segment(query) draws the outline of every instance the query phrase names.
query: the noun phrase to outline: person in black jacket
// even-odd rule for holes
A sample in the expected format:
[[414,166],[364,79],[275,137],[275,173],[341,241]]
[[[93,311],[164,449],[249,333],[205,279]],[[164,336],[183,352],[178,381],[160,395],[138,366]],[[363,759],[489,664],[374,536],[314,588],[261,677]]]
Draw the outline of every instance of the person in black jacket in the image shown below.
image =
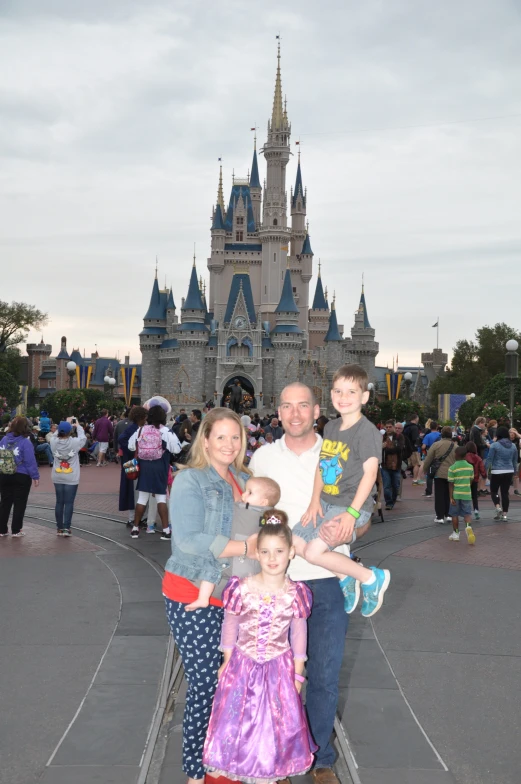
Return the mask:
[[419,417],[417,413],[411,413],[408,417],[407,423],[404,429],[403,434],[410,443],[412,448],[412,451],[409,457],[409,465],[412,471],[413,479],[413,484],[423,484],[419,477],[421,462],[420,454],[418,449],[421,444],[421,441],[419,427]]

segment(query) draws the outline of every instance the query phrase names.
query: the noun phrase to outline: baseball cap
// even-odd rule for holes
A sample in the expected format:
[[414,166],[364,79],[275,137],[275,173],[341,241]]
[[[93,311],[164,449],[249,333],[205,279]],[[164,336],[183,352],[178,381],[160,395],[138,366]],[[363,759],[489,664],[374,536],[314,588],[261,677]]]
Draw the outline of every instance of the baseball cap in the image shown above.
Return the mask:
[[67,435],[71,432],[72,428],[72,426],[69,422],[65,421],[63,421],[59,423],[58,428],[58,433],[63,435]]

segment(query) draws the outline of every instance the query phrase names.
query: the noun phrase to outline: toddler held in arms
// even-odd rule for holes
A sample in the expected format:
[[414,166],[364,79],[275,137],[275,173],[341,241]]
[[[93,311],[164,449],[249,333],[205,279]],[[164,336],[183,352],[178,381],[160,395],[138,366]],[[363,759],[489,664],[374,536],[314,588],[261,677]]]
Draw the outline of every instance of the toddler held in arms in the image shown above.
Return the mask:
[[[280,498],[280,486],[273,480],[266,477],[250,477],[246,483],[241,502],[235,502],[231,530],[231,539],[237,541],[245,541],[244,555],[230,559],[231,563],[223,569],[221,585],[225,585],[227,580],[233,575],[240,578],[259,573],[260,569],[258,561],[247,558],[247,539],[258,532],[260,519],[265,509],[276,505]],[[215,588],[215,584],[207,581],[200,581],[198,600],[186,605],[185,610],[190,611],[207,607]]]

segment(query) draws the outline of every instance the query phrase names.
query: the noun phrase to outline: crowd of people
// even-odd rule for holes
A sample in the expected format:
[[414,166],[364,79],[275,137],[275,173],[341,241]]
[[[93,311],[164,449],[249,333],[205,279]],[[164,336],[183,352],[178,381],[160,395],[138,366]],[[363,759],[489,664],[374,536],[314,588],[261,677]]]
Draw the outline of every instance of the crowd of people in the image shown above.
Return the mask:
[[[96,445],[96,466],[103,467],[111,458],[120,463],[119,509],[127,512],[131,538],[156,533],[155,514],[160,515],[161,539],[171,544],[162,586],[167,618],[180,653],[188,686],[183,727],[183,768],[189,784],[240,781],[252,784],[286,783],[309,770],[316,784],[338,784],[332,738],[349,616],[360,606],[361,616],[371,617],[381,609],[391,578],[389,570],[361,564],[349,547],[367,532],[381,496],[388,512],[400,499],[404,480],[425,487],[424,497],[434,497],[436,523],[452,522],[451,541],[459,541],[459,519],[463,520],[468,543],[476,543],[471,521],[479,519],[479,500],[491,496],[497,521],[507,521],[511,486],[518,496],[520,433],[479,416],[469,432],[428,421],[422,426],[416,413],[403,422],[388,421],[377,427],[362,415],[369,398],[367,373],[357,365],[339,367],[332,381],[331,400],[337,415],[330,419],[322,415],[311,388],[296,381],[281,392],[278,411],[269,416],[243,412],[232,394],[226,407],[173,411],[166,399],[156,396],[112,421],[105,410],[94,423],[80,422],[74,416],[55,424],[42,414],[37,425],[17,416],[0,442],[0,536],[7,536],[9,515],[13,508],[12,536],[23,536],[23,517],[31,485],[39,482],[38,459],[50,463],[56,494],[57,535],[69,537],[75,498],[80,480],[81,455]],[[299,693],[306,681],[306,701],[304,709]]]

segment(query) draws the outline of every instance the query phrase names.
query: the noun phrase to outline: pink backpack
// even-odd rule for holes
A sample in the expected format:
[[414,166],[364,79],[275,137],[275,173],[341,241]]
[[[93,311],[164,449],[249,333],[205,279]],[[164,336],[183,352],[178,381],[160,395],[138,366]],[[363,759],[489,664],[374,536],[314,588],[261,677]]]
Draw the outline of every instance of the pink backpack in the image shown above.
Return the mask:
[[157,460],[162,458],[163,452],[161,431],[153,425],[147,425],[142,428],[140,436],[138,438],[138,456],[139,460],[152,461]]

